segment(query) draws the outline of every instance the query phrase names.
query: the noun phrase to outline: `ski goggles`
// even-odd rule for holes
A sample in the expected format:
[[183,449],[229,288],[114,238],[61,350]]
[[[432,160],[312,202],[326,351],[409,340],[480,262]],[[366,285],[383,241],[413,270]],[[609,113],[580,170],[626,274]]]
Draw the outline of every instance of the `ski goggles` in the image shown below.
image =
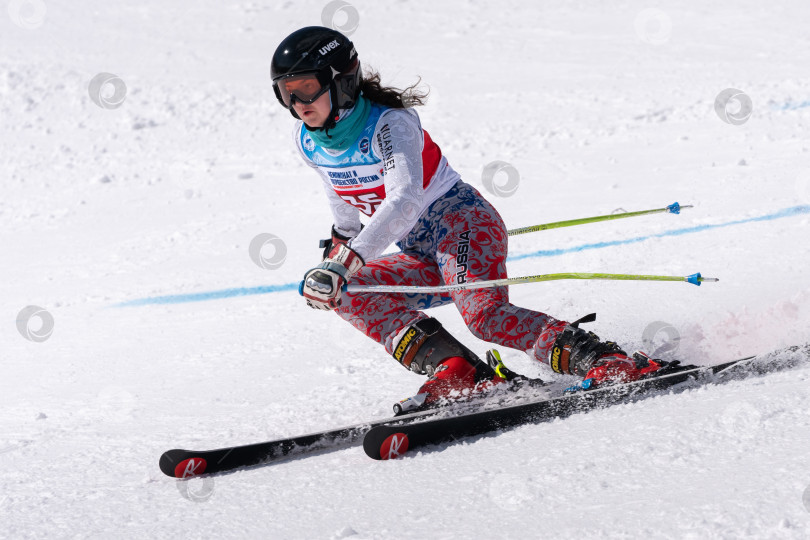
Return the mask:
[[325,84],[321,82],[316,73],[301,74],[293,75],[279,79],[273,85],[276,96],[283,105],[288,109],[292,108],[293,98],[303,104],[311,104],[322,95],[329,90],[329,83]]

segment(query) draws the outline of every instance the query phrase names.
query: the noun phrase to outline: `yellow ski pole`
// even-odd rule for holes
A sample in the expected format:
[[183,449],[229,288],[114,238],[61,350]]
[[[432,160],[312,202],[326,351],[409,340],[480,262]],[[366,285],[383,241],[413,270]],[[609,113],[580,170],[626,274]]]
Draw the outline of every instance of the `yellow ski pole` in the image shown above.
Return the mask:
[[597,216],[593,217],[554,222],[508,230],[507,235],[512,236],[544,230],[612,220],[621,219],[638,216],[659,213],[670,213],[679,214],[681,209],[692,208],[692,205],[680,205],[676,202],[664,208]]

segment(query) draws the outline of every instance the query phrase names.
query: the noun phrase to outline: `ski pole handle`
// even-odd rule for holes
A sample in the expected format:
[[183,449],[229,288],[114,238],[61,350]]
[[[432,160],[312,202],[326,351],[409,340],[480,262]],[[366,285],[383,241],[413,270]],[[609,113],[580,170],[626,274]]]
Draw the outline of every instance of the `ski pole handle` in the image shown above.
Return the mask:
[[692,205],[680,205],[676,202],[663,208],[599,216],[571,220],[561,221],[514,229],[507,231],[508,236],[512,236],[544,230],[598,222],[620,219],[644,215],[659,213],[670,213],[679,214],[681,209],[692,208]]
[[678,281],[691,283],[699,286],[703,282],[718,282],[719,278],[705,278],[699,273],[687,276],[634,275],[626,274],[585,273],[558,273],[482,281],[453,285],[429,286],[375,285],[366,285],[350,284],[344,285],[343,292],[358,293],[400,293],[405,294],[420,293],[433,294],[483,288],[505,286],[546,281],[573,279],[604,280],[662,281]]

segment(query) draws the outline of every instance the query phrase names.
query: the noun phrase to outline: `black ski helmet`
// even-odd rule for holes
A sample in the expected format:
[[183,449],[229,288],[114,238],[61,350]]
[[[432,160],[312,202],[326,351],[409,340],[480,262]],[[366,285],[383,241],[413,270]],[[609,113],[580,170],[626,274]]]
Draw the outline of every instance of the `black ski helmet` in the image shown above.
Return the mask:
[[322,129],[333,127],[337,121],[340,109],[349,109],[354,106],[359,94],[362,76],[358,56],[352,42],[340,32],[324,27],[312,26],[299,29],[285,38],[277,48],[273,56],[271,66],[271,75],[276,96],[280,103],[291,112],[294,117],[300,119],[293,109],[291,97],[289,105],[284,103],[278,84],[283,78],[306,74],[315,74],[322,87],[328,87],[332,106],[329,118]]

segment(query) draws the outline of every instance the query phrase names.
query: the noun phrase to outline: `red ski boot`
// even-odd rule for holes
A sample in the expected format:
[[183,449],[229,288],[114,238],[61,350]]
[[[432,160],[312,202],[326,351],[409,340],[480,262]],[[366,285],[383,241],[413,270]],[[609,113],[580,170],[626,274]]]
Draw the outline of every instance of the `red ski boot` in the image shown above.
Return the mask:
[[573,325],[569,325],[560,333],[551,349],[550,364],[553,370],[559,373],[572,374],[584,377],[583,383],[569,390],[586,389],[591,388],[607,383],[617,383],[635,381],[650,373],[657,372],[663,368],[674,369],[680,362],[667,362],[651,358],[639,351],[630,357],[614,342],[602,342],[596,334],[581,329]]
[[599,385],[605,382],[628,382],[637,380],[647,374],[655,372],[662,368],[668,363],[658,360],[651,359],[646,354],[639,352],[635,352],[632,358],[625,355],[604,357],[598,360],[595,366],[591,368],[585,376],[585,379],[592,379],[592,385]]
[[499,375],[495,368],[484,362],[447,332],[436,319],[428,318],[417,322],[403,329],[394,340],[394,358],[414,372],[428,374],[429,378],[421,387],[416,395],[401,401],[394,406],[394,411],[398,414],[436,406],[445,402],[463,399],[486,390],[495,384],[503,382],[507,379]]

